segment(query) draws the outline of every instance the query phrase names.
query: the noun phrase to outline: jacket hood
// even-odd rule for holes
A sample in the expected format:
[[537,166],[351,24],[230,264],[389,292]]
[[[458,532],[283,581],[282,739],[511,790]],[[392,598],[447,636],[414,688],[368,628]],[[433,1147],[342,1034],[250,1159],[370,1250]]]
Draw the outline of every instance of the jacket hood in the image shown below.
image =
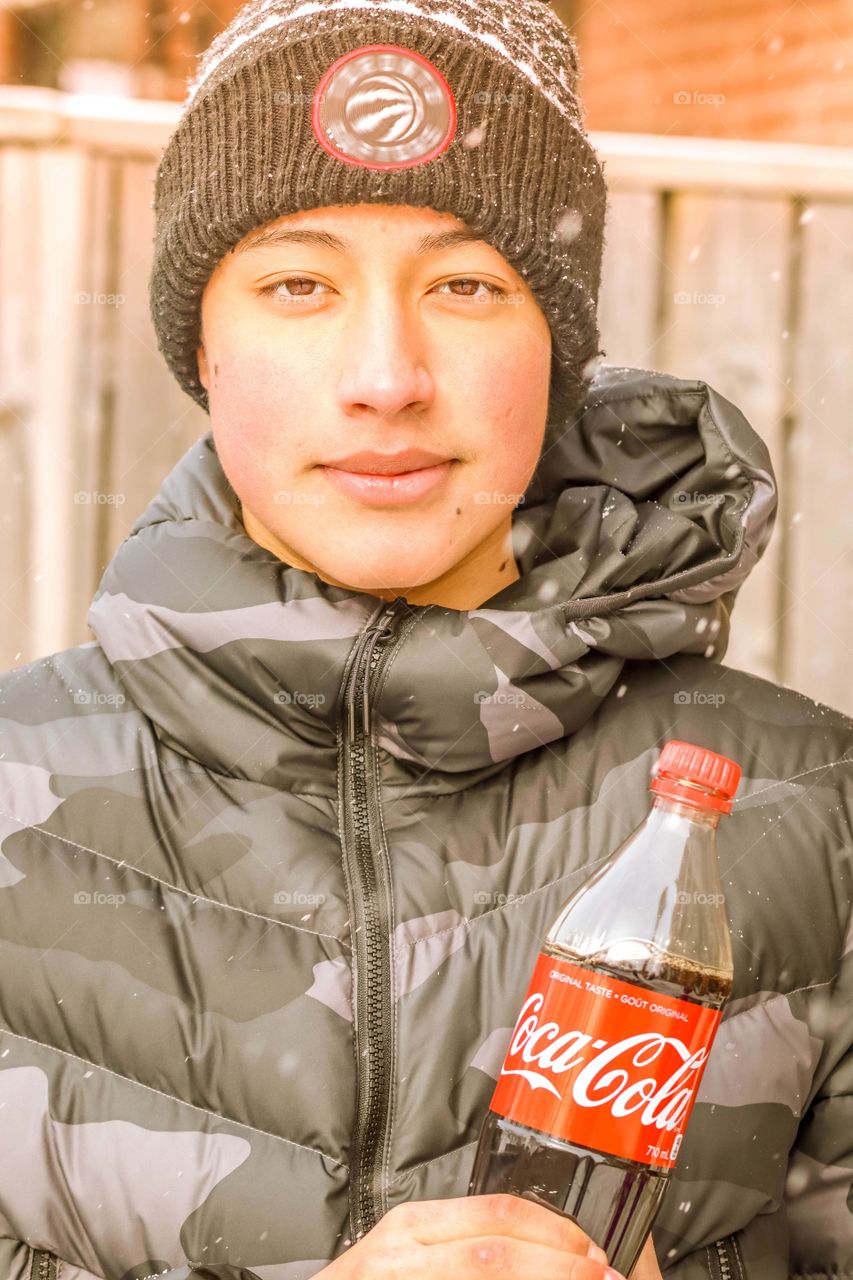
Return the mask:
[[[737,408],[705,383],[645,370],[600,365],[585,400],[559,441],[544,450],[522,504],[514,511],[512,544],[521,577],[475,610],[403,605],[399,645],[373,701],[372,722],[377,741],[403,776],[496,769],[509,759],[577,731],[615,685],[627,659],[656,659],[688,651],[719,661],[726,649],[733,598],[769,542],[776,511],[776,487],[767,448]],[[165,744],[218,773],[327,792],[334,777],[343,670],[356,636],[388,607],[379,597],[326,584],[315,574],[288,566],[249,538],[209,431],[179,461],[108,563],[87,618],[116,676]]]

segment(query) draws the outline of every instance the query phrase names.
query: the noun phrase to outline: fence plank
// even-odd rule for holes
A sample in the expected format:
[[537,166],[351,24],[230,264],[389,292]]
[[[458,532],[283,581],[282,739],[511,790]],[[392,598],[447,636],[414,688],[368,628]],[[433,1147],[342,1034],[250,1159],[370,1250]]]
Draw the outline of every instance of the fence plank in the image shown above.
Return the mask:
[[[666,272],[660,336],[656,351],[657,366],[682,377],[701,378],[739,407],[769,448],[778,479],[784,474],[782,421],[785,402],[786,352],[786,318],[790,285],[789,250],[790,207],[787,201],[680,193],[672,197],[667,231]],[[777,528],[766,551],[737,596],[726,663],[771,679],[781,678],[777,639],[780,608],[781,542]]]
[[848,147],[655,134],[589,131],[591,142],[607,162],[607,179],[610,184],[644,190],[689,190],[720,194],[749,191],[763,198],[773,196],[793,196],[807,192],[826,196],[850,198],[853,194],[853,168]]
[[118,211],[122,236],[118,247],[115,291],[123,300],[115,309],[115,330],[112,356],[113,384],[108,490],[122,500],[110,506],[103,555],[109,555],[160,488],[163,478],[193,441],[210,428],[209,416],[181,389],[169,372],[158,347],[149,312],[148,283],[153,247],[153,212],[151,205],[154,165],[130,161],[122,165]]
[[599,303],[599,322],[606,363],[648,368],[657,332],[658,279],[659,269],[658,256],[661,232],[661,200],[656,191],[625,191],[616,189],[608,192],[608,204],[605,225],[605,247]]
[[853,467],[853,435],[850,430],[853,389],[853,208],[828,202],[814,202],[810,219],[803,227],[803,280],[798,325],[798,346],[793,383],[797,419],[792,446],[790,518],[791,567],[786,604],[787,644],[785,682],[828,704],[853,712],[853,687],[848,679],[853,651],[853,503],[850,496]]
[[0,537],[0,666],[4,671],[27,660],[25,654],[30,652],[30,578],[29,563],[30,491],[26,433],[32,409],[36,341],[32,270],[36,257],[36,229],[31,216],[35,201],[36,158],[33,152],[11,147],[0,149],[0,467],[5,478]]
[[40,253],[31,263],[37,316],[37,341],[33,410],[27,432],[28,464],[32,498],[29,543],[32,589],[31,644],[36,655],[54,652],[66,646],[76,630],[77,604],[89,573],[68,530],[74,528],[74,493],[86,487],[87,475],[80,465],[86,454],[79,428],[79,369],[86,328],[85,311],[78,298],[87,290],[91,240],[89,195],[90,161],[87,153],[63,146],[39,149],[36,160],[38,185],[36,208],[29,213],[38,226]]
[[104,538],[109,496],[104,460],[109,428],[109,389],[112,366],[112,332],[115,324],[112,275],[113,245],[118,232],[118,212],[115,206],[115,161],[100,155],[89,158],[87,190],[86,219],[88,244],[83,265],[86,287],[79,301],[79,325],[83,338],[78,355],[77,380],[77,415],[75,425],[77,441],[75,505],[72,530],[73,542],[79,563],[73,585],[72,624],[68,644],[77,644],[92,639],[85,618],[100,577],[99,560]]

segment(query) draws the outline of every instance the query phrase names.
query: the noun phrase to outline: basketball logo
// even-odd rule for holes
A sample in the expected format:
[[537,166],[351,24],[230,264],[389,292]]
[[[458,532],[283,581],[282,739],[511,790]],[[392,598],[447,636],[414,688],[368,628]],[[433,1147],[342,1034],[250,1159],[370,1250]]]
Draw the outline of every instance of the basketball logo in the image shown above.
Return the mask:
[[368,168],[388,170],[415,166],[436,158],[450,145],[456,128],[456,104],[447,80],[429,60],[414,51],[394,45],[376,44],[352,50],[330,65],[317,86],[313,101],[312,126],[319,144],[338,160]]

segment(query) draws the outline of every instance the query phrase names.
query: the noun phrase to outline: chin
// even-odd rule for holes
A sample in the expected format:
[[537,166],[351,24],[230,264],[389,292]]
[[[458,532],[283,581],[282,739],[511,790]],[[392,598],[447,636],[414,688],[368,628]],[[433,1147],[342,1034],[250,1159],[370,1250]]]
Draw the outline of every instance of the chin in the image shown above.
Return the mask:
[[351,564],[341,563],[340,557],[330,563],[328,575],[325,566],[315,563],[321,574],[334,579],[353,589],[370,592],[397,590],[399,594],[434,581],[445,573],[451,566],[438,561],[432,556],[415,557],[403,547],[387,558],[373,557],[366,564],[364,559],[354,560]]

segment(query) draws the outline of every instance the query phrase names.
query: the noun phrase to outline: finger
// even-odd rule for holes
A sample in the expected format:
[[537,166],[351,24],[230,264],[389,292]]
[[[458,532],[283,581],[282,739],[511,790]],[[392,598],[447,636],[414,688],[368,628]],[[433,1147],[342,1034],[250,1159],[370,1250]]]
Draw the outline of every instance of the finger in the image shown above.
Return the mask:
[[429,1244],[482,1236],[507,1236],[584,1256],[592,1243],[584,1231],[568,1217],[551,1207],[515,1194],[500,1193],[429,1201],[411,1201],[397,1206],[384,1216],[379,1225],[387,1232],[425,1244]]
[[434,1280],[437,1273],[445,1280],[515,1280],[542,1280],[543,1275],[552,1280],[623,1280],[618,1274],[584,1255],[502,1235],[485,1235],[471,1239],[440,1242],[421,1249],[412,1250],[404,1262],[415,1266],[414,1274],[403,1265],[391,1274],[407,1280],[416,1275],[421,1280]]
[[650,1234],[641,1252],[637,1262],[631,1273],[631,1280],[663,1280],[655,1251],[653,1241]]

